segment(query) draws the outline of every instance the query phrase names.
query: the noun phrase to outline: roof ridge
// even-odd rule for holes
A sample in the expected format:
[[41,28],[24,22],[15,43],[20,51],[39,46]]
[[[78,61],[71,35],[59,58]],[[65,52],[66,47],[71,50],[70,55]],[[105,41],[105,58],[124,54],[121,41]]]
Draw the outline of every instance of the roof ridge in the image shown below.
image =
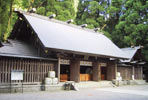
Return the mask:
[[133,47],[129,47],[121,48],[121,50],[133,50],[137,49],[137,50],[142,48],[139,46],[134,46],[136,47],[131,48]]
[[35,13],[31,13],[19,10],[18,12],[17,10],[18,13],[25,14],[30,16],[39,18],[45,20],[51,21],[57,23],[62,24],[76,28],[86,31],[92,32],[96,34],[100,34],[104,35],[104,33],[102,32],[96,32],[92,29],[84,28],[80,28],[82,27],[74,24],[69,23],[71,24],[69,24],[63,21],[55,19],[50,19],[46,16],[40,15]]

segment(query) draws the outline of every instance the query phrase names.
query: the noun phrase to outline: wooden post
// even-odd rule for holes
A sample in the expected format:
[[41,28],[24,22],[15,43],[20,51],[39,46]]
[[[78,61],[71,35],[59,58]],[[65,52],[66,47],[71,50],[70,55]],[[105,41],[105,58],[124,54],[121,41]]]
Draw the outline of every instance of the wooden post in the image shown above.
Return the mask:
[[132,80],[136,79],[135,78],[135,69],[133,64],[132,71]]
[[143,81],[143,67],[141,66],[140,65],[141,69],[141,78]]
[[80,60],[71,60],[70,65],[70,81],[80,82]]
[[108,61],[107,68],[107,80],[111,80],[110,81],[113,79],[115,79],[115,69],[116,71],[115,66],[116,66],[115,61],[110,61],[109,63]]
[[138,63],[138,77],[139,79],[143,79],[143,72],[142,65],[141,67]]
[[98,81],[101,81],[101,65],[102,64],[98,63]]
[[59,81],[57,82],[60,82],[60,57],[58,57],[58,79]]
[[117,76],[117,72],[118,68],[117,65],[117,61],[115,61],[115,80]]
[[99,62],[94,62],[93,65],[93,81],[100,81],[101,79],[101,67]]

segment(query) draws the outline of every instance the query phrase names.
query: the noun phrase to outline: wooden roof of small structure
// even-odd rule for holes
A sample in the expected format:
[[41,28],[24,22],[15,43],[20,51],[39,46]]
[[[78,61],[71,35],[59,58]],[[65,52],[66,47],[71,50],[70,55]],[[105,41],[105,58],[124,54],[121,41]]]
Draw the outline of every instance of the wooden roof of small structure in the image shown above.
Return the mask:
[[[137,46],[133,47],[121,48],[122,51],[126,53],[129,59],[127,60],[122,60],[121,58],[120,62],[123,63],[135,63],[140,62],[137,60],[142,60],[140,61],[144,60],[144,58],[141,54],[141,51],[138,50],[141,50],[141,46]],[[134,60],[135,56],[137,56],[136,60],[135,58]]]
[[38,55],[37,51],[33,46],[21,41],[17,40],[8,40],[8,42],[6,43],[2,43],[3,45],[4,46],[0,47],[0,56],[11,57],[25,58],[38,59],[51,60],[55,60],[57,59],[46,58],[39,55]]

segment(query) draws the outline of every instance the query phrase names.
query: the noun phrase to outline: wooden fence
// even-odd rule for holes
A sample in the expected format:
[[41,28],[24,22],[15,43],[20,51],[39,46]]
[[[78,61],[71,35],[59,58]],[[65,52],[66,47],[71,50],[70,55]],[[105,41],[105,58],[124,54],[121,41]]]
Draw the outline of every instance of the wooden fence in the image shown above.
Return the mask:
[[[123,79],[127,80],[131,80],[132,79],[133,71],[132,67],[124,67],[118,66],[118,73],[119,71]],[[135,66],[134,71],[135,80],[136,79],[143,79],[142,76],[143,72],[142,74],[142,67],[139,67]]]
[[122,79],[127,80],[131,80],[132,78],[132,67],[118,67],[117,71],[121,73],[120,74],[122,78]]
[[143,77],[142,68],[143,67],[140,67],[136,66],[135,69],[135,79],[143,79],[142,75]]
[[[45,78],[47,75],[48,71],[53,71],[54,69],[54,63],[47,60],[39,60],[27,59],[11,58],[5,57],[1,57],[0,60],[0,83],[10,83],[10,79],[11,75],[10,76],[11,70],[23,70],[24,72],[24,78],[23,82],[28,83],[42,82]],[[20,81],[14,81],[12,82],[19,83],[20,83]]]

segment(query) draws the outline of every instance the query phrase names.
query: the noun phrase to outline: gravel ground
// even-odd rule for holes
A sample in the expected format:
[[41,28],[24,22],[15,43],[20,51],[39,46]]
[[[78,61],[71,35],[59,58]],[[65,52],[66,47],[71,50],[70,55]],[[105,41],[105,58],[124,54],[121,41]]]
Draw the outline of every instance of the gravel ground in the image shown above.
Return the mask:
[[66,91],[48,92],[36,92],[28,93],[30,92],[25,93],[21,94],[23,93],[4,94],[0,94],[0,100],[148,100],[148,85],[141,85],[139,86],[126,86],[114,88],[99,88],[83,89],[79,91]]

